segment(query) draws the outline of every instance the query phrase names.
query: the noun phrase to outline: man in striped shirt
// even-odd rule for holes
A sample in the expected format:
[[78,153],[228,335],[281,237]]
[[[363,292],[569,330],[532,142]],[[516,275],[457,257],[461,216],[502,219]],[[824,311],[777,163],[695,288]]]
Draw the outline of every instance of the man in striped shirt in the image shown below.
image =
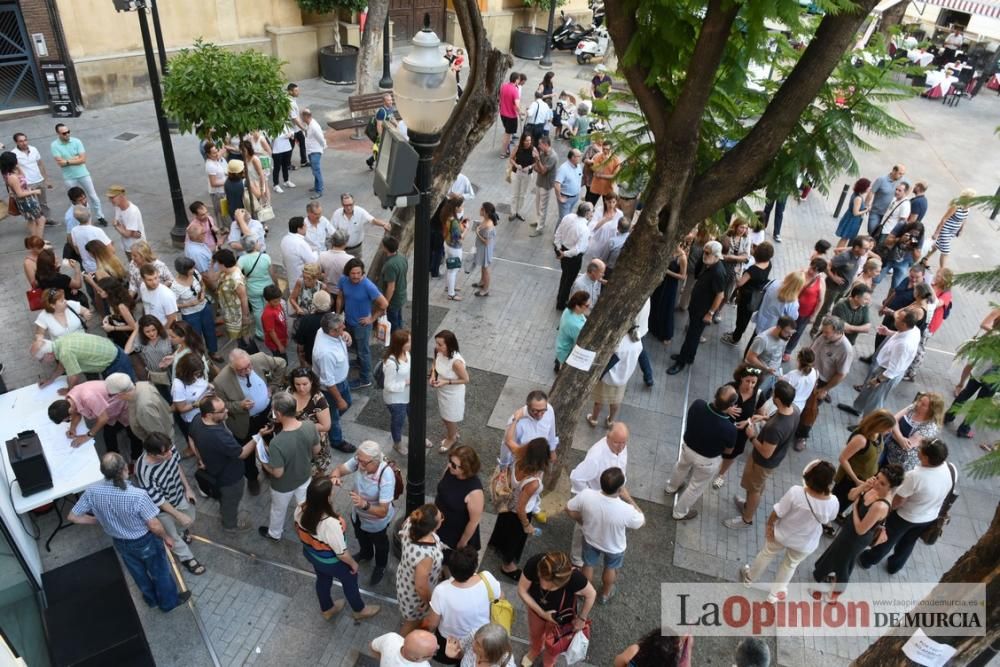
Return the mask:
[[189,528],[196,516],[194,493],[179,465],[179,458],[169,436],[162,433],[150,433],[143,443],[144,451],[135,464],[135,473],[140,486],[145,489],[153,503],[159,507],[160,512],[158,518],[166,533],[173,542],[172,552],[191,574],[199,575],[205,573],[205,567],[195,559],[189,546],[191,539]]
[[144,490],[131,485],[126,479],[127,467],[124,458],[119,453],[107,453],[101,458],[100,467],[104,480],[87,488],[68,515],[69,521],[79,524],[99,524],[110,537],[148,605],[168,612],[187,601],[191,596],[190,590],[179,593],[171,572],[164,547],[173,548],[173,540],[169,537],[158,519],[159,510]]

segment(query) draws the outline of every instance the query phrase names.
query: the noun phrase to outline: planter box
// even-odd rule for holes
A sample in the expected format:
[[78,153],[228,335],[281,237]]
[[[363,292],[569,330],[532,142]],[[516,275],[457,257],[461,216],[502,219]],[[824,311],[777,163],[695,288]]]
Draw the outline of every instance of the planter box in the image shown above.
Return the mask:
[[356,69],[359,50],[357,46],[343,45],[341,53],[336,53],[333,46],[322,47],[319,52],[320,77],[327,83],[337,85],[352,85],[356,83]]
[[512,52],[517,58],[539,60],[543,55],[547,38],[547,31],[537,28],[533,32],[530,27],[524,26],[514,30],[512,34]]

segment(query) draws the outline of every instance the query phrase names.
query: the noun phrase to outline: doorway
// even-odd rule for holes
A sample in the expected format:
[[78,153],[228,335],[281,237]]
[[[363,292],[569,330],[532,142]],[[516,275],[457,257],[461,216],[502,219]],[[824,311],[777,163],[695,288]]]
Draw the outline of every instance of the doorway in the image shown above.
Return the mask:
[[444,36],[445,5],[443,0],[390,0],[389,15],[394,24],[394,43],[398,46],[406,45],[422,28],[425,14],[430,14],[430,27],[442,40]]
[[34,106],[44,103],[41,84],[36,65],[34,54],[30,45],[19,6],[11,3],[0,3],[0,110]]

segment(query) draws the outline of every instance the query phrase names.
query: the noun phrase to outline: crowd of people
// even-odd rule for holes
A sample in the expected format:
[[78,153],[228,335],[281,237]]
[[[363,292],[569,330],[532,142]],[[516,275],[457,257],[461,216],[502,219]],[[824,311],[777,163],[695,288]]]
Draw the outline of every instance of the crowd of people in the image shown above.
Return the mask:
[[[935,520],[957,477],[939,432],[966,400],[996,391],[984,378],[997,370],[981,364],[965,369],[947,417],[942,395],[924,391],[895,415],[884,408],[899,383],[915,381],[926,344],[950,314],[952,273],[945,262],[968,217],[964,190],[929,236],[924,227],[927,183],[906,181],[903,164],[873,181],[860,178],[836,231],[837,247],[824,239],[784,277],[771,274],[778,229],[766,240],[767,215],[733,219],[725,231],[704,223],[678,243],[660,284],[619,343],[595,390],[586,423],[603,431],[570,474],[572,496],[564,508],[575,530],[567,549],[524,553],[539,532],[543,478],[560,442],[546,392],[534,389],[508,421],[495,470],[485,477],[481,454],[461,440],[467,386],[475,379],[451,330],[436,332],[430,377],[445,435],[439,443],[404,443],[403,432],[409,409],[411,341],[403,319],[409,263],[389,234],[380,241],[386,260],[377,280],[369,279],[362,256],[366,225],[391,229],[344,194],[330,218],[323,216],[322,131],[307,109],[299,110],[291,84],[292,113],[284,134],[269,139],[260,134],[202,142],[208,198],[192,202],[184,252],[170,267],[150,247],[140,210],[120,184],[106,189],[114,218],[109,226],[89,172],[83,143],[61,122],[50,148],[70,198],[61,258],[43,236],[50,217],[47,176],[39,152],[18,132],[16,151],[0,154],[3,178],[28,226],[23,274],[40,307],[30,354],[50,367],[42,386],[65,374],[69,385],[48,409],[52,421],[67,424],[74,448],[102,435],[101,482],[83,493],[69,520],[100,524],[112,538],[147,603],[167,612],[186,600],[168,571],[165,548],[194,576],[207,571],[189,547],[198,494],[218,500],[222,530],[238,534],[254,528],[240,507],[244,492],[270,494],[269,512],[256,529],[263,540],[280,541],[290,512],[305,558],[315,570],[319,613],[330,619],[348,605],[358,621],[380,612],[359,594],[359,570],[370,561],[369,585],[377,585],[391,570],[389,547],[403,478],[377,441],[348,442],[340,420],[356,393],[377,384],[390,419],[392,450],[435,446],[448,460],[433,502],[406,516],[399,533],[404,548],[394,576],[403,626],[371,643],[385,664],[513,665],[508,612],[497,576],[478,569],[484,541],[501,555],[498,574],[516,584],[531,643],[521,665],[552,664],[577,632],[590,633],[595,607],[611,603],[627,548],[627,532],[644,526],[645,516],[626,488],[629,427],[617,418],[626,386],[638,367],[648,388],[655,382],[643,341],[648,331],[665,346],[683,337],[668,375],[688,368],[729,304],[735,308],[735,328],[720,337],[725,345],[740,346],[751,323],[755,326],[731,381],[689,405],[678,462],[667,482],[675,521],[693,520],[700,496],[727,485],[730,470],[743,465],[729,530],[752,530],[764,492],[790,450],[805,451],[820,410],[858,362],[871,365],[855,399],[836,406],[857,419],[837,462],[814,460],[766,517],[766,546],[739,574],[745,584],[763,580],[770,560],[784,554],[767,599],[781,601],[797,565],[832,535],[811,576],[836,597],[857,565],[869,568],[887,556],[890,574],[903,569],[920,534]],[[526,108],[520,103],[524,75],[514,73],[499,93],[511,202],[509,222],[534,217],[532,237],[547,234],[550,202],[555,199],[554,251],[560,265],[555,371],[564,364],[618,259],[636,216],[635,195],[617,181],[621,163],[611,142],[589,133],[587,105],[578,108],[564,162],[555,155],[562,108],[546,75]],[[474,236],[477,297],[488,297],[499,219],[495,204],[482,202],[475,222],[465,217],[462,177],[434,215],[431,275],[439,276],[444,261],[447,298],[458,300],[465,237]],[[280,244],[283,278],[266,249],[274,194],[296,186],[288,177],[294,146],[313,174],[313,194],[303,216],[292,216]],[[624,651],[615,665],[687,664],[693,640],[656,631]],[[337,513],[332,498],[349,477],[351,512]],[[891,274],[888,294],[878,306],[879,325],[870,312],[873,290]],[[498,516],[491,536],[479,535],[489,502]],[[378,360],[369,343],[389,323]],[[996,311],[983,323],[984,334],[1000,330]],[[604,72],[595,77],[594,95],[611,85]],[[394,122],[390,95],[378,122]],[[197,466],[192,480],[179,463],[190,456]],[[865,358],[857,354],[870,335],[876,349]],[[332,580],[342,583],[344,598],[332,600]],[[334,466],[331,449],[352,455]],[[348,549],[350,523],[358,550]],[[783,215],[784,200],[767,207]],[[932,276],[928,256],[940,255]]]

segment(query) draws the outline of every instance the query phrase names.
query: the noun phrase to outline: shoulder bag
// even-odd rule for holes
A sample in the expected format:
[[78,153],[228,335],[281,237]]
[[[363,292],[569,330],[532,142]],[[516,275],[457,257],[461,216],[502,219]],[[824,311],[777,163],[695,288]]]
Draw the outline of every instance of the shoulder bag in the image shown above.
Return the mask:
[[513,496],[513,491],[510,484],[509,468],[498,465],[490,476],[488,483],[489,493],[497,514],[510,511],[510,507]]
[[490,621],[503,627],[509,634],[516,616],[514,607],[509,600],[502,598],[495,597],[493,590],[487,578],[480,572],[478,575],[484,584],[487,590],[490,608]]
[[394,474],[394,489],[392,502],[395,502],[402,495],[404,487],[404,482],[401,470],[394,460],[384,459],[385,466],[383,468],[379,473],[378,479],[379,487],[381,486],[382,478],[386,469],[390,469]]
[[43,298],[44,290],[41,288],[34,288],[26,291],[26,296],[30,311],[37,311],[43,309]]
[[935,544],[943,532],[944,526],[950,522],[949,512],[951,507],[959,496],[954,492],[957,479],[956,471],[953,465],[947,462],[952,479],[952,485],[939,510],[938,517],[929,525],[924,529],[919,538],[925,543],[929,545]]

